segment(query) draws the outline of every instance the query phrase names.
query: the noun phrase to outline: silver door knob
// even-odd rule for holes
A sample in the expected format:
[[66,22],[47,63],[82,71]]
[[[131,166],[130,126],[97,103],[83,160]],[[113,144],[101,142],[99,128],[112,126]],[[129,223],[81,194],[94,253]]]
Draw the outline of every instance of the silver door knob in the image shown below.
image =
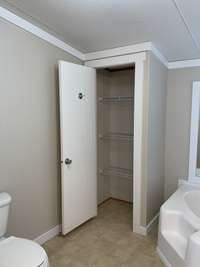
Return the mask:
[[70,165],[72,163],[72,159],[71,161],[68,157],[66,160],[65,158],[65,163],[66,165]]

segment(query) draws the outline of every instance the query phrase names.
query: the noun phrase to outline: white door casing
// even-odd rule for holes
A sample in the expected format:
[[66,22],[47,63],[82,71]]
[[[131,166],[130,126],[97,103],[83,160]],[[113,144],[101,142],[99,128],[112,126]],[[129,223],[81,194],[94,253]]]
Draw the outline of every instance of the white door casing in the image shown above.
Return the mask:
[[97,215],[97,165],[96,156],[97,158],[96,139],[96,73],[95,69],[88,67],[61,61],[59,63],[59,76],[60,112],[60,122],[61,144],[61,180],[62,202],[62,233],[66,234],[89,219]]
[[135,64],[135,76],[134,99],[134,140],[133,145],[134,149],[133,163],[133,225],[133,231],[140,234],[145,235],[147,234],[146,228],[142,225],[141,221],[142,213],[142,179],[143,181],[142,172],[142,159],[143,141],[144,127],[143,123],[144,109],[144,76],[146,56],[145,52],[140,53],[109,57],[100,59],[86,61],[84,65],[98,69],[99,68],[104,68],[114,66],[121,66],[129,64]]

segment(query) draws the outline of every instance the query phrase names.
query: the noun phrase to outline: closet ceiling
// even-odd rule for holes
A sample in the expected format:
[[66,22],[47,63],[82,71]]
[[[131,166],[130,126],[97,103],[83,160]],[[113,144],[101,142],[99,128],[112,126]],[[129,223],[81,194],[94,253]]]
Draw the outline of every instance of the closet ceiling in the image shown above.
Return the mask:
[[155,45],[169,61],[200,58],[200,15],[199,17],[200,4],[200,0],[101,0],[28,0],[8,0],[6,1],[0,1],[10,9],[34,22],[63,40],[75,48],[85,53],[91,52],[148,41],[152,41]]

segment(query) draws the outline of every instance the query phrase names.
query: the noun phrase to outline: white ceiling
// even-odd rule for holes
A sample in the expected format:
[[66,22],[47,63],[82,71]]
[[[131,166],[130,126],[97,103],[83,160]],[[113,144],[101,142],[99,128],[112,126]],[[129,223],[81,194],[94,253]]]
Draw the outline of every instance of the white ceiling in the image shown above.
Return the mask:
[[200,58],[200,15],[199,17],[200,4],[200,0],[56,0],[8,0],[3,2],[9,4],[9,8],[13,11],[20,12],[26,17],[54,33],[67,43],[77,49],[84,53],[92,52],[106,49],[149,41],[153,43],[169,61]]

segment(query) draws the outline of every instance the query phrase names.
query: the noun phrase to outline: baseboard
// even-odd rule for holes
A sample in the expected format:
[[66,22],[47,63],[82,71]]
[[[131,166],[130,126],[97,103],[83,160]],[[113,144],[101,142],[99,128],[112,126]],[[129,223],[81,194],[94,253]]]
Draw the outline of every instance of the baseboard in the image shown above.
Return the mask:
[[151,220],[147,226],[140,226],[138,230],[137,229],[137,233],[144,235],[146,235],[150,232],[154,225],[157,221],[159,217],[159,213],[157,213],[155,217]]
[[111,197],[110,197],[106,199],[99,203],[98,202],[98,207],[99,207],[108,201],[111,200]]
[[149,223],[146,228],[147,228],[147,233],[149,233],[155,224],[158,220],[159,216],[160,213],[158,212],[155,216]]
[[61,231],[61,225],[58,225],[56,226],[45,233],[44,233],[33,240],[36,242],[41,245],[43,244],[54,237],[58,235]]
[[142,226],[136,227],[138,226],[133,226],[133,232],[141,235],[146,236],[147,233],[146,228],[147,227]]
[[172,265],[170,263],[159,248],[158,246],[156,250],[163,264],[167,267],[172,267]]
[[98,204],[98,207],[107,202],[110,200],[114,200],[126,203],[131,204],[132,204],[134,203],[126,200],[124,200],[112,197],[110,197],[106,199]]
[[113,197],[109,198],[111,199],[125,203],[132,204],[133,204],[133,202],[126,200],[121,199]]
[[[61,231],[61,225],[58,225],[34,239],[34,241],[41,245],[43,244],[54,237],[58,235]],[[140,226],[135,232],[142,235],[147,235],[148,233],[152,228],[159,216],[159,212],[151,221],[146,227]],[[104,202],[108,201],[110,198],[104,201]],[[103,204],[102,202],[100,205]]]

